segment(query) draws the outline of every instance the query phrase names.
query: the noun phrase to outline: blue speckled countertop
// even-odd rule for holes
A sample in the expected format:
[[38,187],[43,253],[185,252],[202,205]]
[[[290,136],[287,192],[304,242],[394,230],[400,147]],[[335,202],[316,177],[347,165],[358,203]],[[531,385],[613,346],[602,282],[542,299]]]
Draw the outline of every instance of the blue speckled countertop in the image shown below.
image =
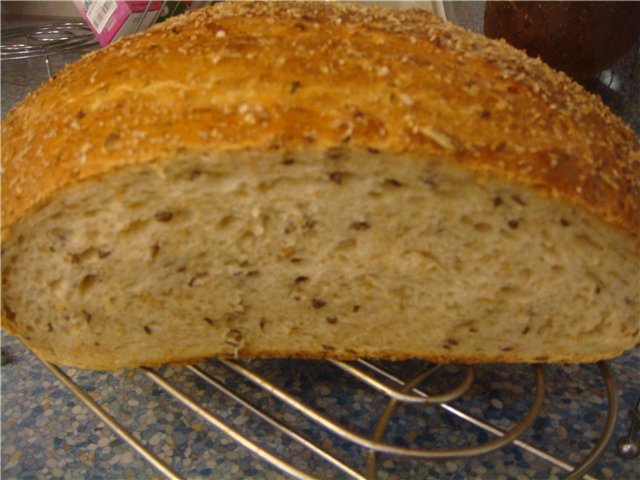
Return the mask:
[[[11,360],[1,368],[2,408],[2,479],[77,478],[105,479],[110,478],[161,478],[140,456],[114,434],[13,337],[2,334],[2,348]],[[66,369],[67,373],[150,448],[186,478],[247,479],[284,478],[281,473],[179,405],[138,369],[109,373]],[[572,464],[578,464],[591,450],[602,430],[607,414],[603,383],[595,365],[547,366],[547,395],[540,415],[522,439]],[[328,416],[365,435],[371,435],[386,402],[382,396],[324,361],[252,361],[249,366]],[[380,456],[378,479],[426,478],[459,479],[562,479],[563,471],[511,444],[495,452],[471,459],[430,462]],[[279,433],[183,369],[170,367],[158,370],[232,426],[284,458],[322,478],[346,478]],[[451,404],[505,429],[521,418],[531,403],[534,378],[530,367],[522,365],[486,365],[477,368],[477,378],[471,390]],[[454,447],[487,442],[492,436],[451,416],[439,414],[434,407],[400,407],[384,439],[400,445],[425,448]],[[609,362],[616,376],[620,413],[613,440],[592,473],[597,478],[633,480],[640,478],[640,458],[624,461],[615,453],[615,441],[627,433],[630,422],[628,414],[640,394],[640,349]],[[289,424],[361,472],[366,470],[366,457],[364,451],[319,430],[295,412],[246,382],[217,361],[201,364],[211,374]],[[2,62],[2,114],[47,78],[42,59]],[[601,88],[608,103],[638,131],[640,124],[640,76],[636,67],[631,84],[620,92],[608,92]],[[403,378],[423,365],[412,362],[386,364]],[[52,58],[54,71],[77,57],[67,55]],[[444,375],[430,386],[434,391],[457,375]]]

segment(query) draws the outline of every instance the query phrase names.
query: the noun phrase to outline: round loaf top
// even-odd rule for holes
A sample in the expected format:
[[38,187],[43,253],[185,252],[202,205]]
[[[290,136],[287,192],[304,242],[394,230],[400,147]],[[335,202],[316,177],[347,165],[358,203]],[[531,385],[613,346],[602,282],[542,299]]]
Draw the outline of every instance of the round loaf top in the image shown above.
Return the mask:
[[454,163],[483,175],[494,174],[556,196],[637,237],[640,226],[640,142],[633,132],[595,97],[566,77],[504,43],[465,31],[424,11],[324,3],[224,2],[167,21],[87,56],[67,67],[9,113],[2,126],[2,198],[3,236],[14,222],[46,202],[55,192],[81,180],[132,164],[152,162],[178,156],[233,150],[280,150],[284,152],[340,147],[387,151]]

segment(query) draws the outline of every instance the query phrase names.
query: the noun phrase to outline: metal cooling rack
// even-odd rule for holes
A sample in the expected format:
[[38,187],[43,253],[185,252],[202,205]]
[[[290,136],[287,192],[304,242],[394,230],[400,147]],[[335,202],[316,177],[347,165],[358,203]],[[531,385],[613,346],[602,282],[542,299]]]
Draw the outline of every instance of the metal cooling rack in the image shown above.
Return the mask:
[[[441,369],[442,365],[433,364],[416,372],[410,379],[403,380],[384,365],[361,359],[354,362],[327,360],[346,375],[368,386],[372,394],[382,394],[387,402],[372,435],[367,436],[348,428],[306,403],[241,362],[226,360],[216,361],[243,379],[304,416],[318,428],[360,450],[367,459],[366,471],[362,472],[341,460],[286,422],[262,409],[204,368],[192,364],[179,370],[185,376],[195,376],[210,388],[223,394],[256,418],[268,424],[313,454],[318,461],[330,465],[344,476],[357,479],[376,479],[380,455],[427,460],[443,460],[483,455],[511,444],[549,464],[567,472],[566,479],[595,479],[587,474],[604,453],[614,431],[617,415],[617,398],[612,373],[606,361],[598,363],[608,403],[607,420],[601,435],[588,456],[575,466],[519,438],[536,419],[544,402],[546,383],[544,366],[532,365],[535,387],[528,412],[508,432],[451,404],[468,392],[474,380],[474,367],[460,366],[464,373],[459,384],[443,393],[429,395],[423,385]],[[442,415],[454,417],[491,435],[491,440],[482,444],[462,448],[420,449],[386,443],[383,438],[392,417],[400,405],[434,405]],[[84,23],[72,22],[3,30],[0,54],[2,61],[40,57],[44,59],[49,77],[53,75],[48,57],[69,52],[83,52],[99,47],[92,33]],[[273,466],[295,478],[311,479],[316,477],[275,454],[224,421],[214,412],[195,400],[194,396],[178,387],[157,369],[141,368],[143,374],[187,409]],[[129,430],[99,404],[61,368],[34,355],[72,392],[123,440],[160,473],[171,480],[184,478],[139,440],[135,433]],[[635,414],[639,422],[632,421],[630,433],[619,442],[619,452],[628,457],[638,450],[636,439],[640,424],[640,399]],[[136,30],[143,24],[141,18]]]
[[0,51],[0,57],[1,61],[43,57],[47,70],[48,76],[52,77],[52,72],[49,57],[69,52],[82,52],[97,48],[99,44],[89,27],[81,22],[65,22],[7,29],[2,29]]
[[[255,401],[241,394],[219,375],[214,374],[208,366],[188,365],[177,370],[182,377],[193,376],[201,381],[204,388],[221,393],[257,420],[265,422],[313,454],[316,461],[332,466],[342,477],[365,480],[377,478],[379,454],[398,459],[446,460],[483,455],[511,444],[533,455],[551,466],[555,466],[567,472],[566,479],[595,479],[586,474],[598,461],[605,451],[614,431],[617,415],[617,399],[613,377],[607,362],[597,363],[604,384],[608,407],[607,419],[601,435],[587,457],[580,463],[574,466],[551,454],[536,447],[520,438],[536,418],[544,402],[546,385],[545,366],[533,365],[532,370],[535,386],[533,390],[529,410],[507,431],[452,404],[466,394],[474,381],[474,366],[456,366],[461,372],[458,384],[441,393],[428,395],[426,383],[444,366],[435,364],[422,365],[408,380],[403,380],[390,369],[376,362],[361,359],[353,362],[326,360],[346,375],[368,387],[372,395],[383,395],[386,403],[371,435],[365,435],[345,426],[243,363],[235,360],[215,361],[238,376],[243,382],[256,386],[261,394],[266,393],[278,401],[280,406],[295,410],[313,424],[315,428],[330,433],[334,439],[348,444],[367,458],[366,471],[362,472],[337,457],[289,422],[257,406]],[[413,448],[385,442],[383,438],[392,417],[400,405],[434,406],[441,416],[453,416],[466,424],[483,430],[490,435],[490,440],[482,444],[459,448],[425,449]],[[166,393],[179,402],[181,407],[197,415],[203,420],[281,471],[300,479],[316,478],[311,473],[302,470],[227,423],[214,411],[196,400],[195,394],[179,387],[158,369],[140,368],[143,374]],[[161,474],[170,479],[184,478],[140,441],[135,433],[129,430],[100,405],[60,367],[40,359],[51,372],[107,425]]]

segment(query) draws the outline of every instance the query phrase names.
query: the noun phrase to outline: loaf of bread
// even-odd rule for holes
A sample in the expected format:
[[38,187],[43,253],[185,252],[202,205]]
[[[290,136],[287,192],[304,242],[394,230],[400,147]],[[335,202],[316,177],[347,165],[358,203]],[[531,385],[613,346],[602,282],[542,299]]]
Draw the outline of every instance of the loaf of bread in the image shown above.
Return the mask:
[[397,10],[326,3],[223,3],[179,17],[90,54],[68,67],[10,112],[2,125],[2,296],[3,326],[50,362],[99,369],[194,361],[208,357],[419,358],[445,362],[583,362],[615,357],[639,342],[640,143],[636,135],[595,98],[565,76],[504,43],[475,35],[420,10]]

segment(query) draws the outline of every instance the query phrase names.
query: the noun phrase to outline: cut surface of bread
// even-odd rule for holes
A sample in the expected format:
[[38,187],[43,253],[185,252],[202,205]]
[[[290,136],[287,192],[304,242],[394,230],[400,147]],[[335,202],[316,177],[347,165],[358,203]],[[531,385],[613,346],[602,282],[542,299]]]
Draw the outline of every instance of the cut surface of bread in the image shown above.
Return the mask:
[[2,126],[2,324],[43,357],[55,363],[105,369],[190,361],[213,356],[335,358],[420,358],[446,362],[582,362],[614,357],[640,342],[640,143],[634,133],[596,99],[563,75],[501,42],[491,41],[442,21],[425,12],[310,2],[224,2],[172,20],[89,55],[64,70],[8,114]]
[[258,356],[430,358],[434,360],[476,362],[503,360],[534,362],[589,360],[615,356],[638,341],[637,297],[633,281],[637,273],[633,243],[593,218],[527,190],[493,179],[477,179],[467,172],[425,159],[348,150],[325,152],[274,153],[250,152],[195,158],[185,157],[162,163],[132,167],[74,186],[18,225],[15,242],[6,251],[4,306],[15,312],[15,328],[50,361],[96,368],[112,368],[216,356]]

